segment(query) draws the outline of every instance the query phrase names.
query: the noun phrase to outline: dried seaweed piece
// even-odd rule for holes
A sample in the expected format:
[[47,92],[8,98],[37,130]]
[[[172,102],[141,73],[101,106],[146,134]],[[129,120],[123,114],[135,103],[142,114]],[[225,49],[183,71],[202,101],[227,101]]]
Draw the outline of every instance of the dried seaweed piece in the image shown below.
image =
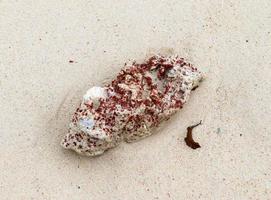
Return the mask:
[[187,135],[185,139],[184,139],[187,145],[188,146],[192,148],[192,149],[196,149],[201,147],[199,143],[195,142],[192,135],[192,130],[196,127],[200,125],[201,125],[202,121],[202,119],[198,124],[190,126],[187,129]]

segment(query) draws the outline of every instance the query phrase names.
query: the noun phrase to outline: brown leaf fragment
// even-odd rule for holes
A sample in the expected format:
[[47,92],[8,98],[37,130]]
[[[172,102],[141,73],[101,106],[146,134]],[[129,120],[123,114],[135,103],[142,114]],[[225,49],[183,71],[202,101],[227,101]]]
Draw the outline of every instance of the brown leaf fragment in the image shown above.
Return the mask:
[[187,146],[191,147],[192,149],[196,149],[201,147],[199,143],[195,142],[193,138],[192,133],[193,128],[197,127],[197,126],[201,125],[202,121],[201,120],[199,124],[198,122],[198,124],[187,127],[187,135],[185,139],[184,139]]

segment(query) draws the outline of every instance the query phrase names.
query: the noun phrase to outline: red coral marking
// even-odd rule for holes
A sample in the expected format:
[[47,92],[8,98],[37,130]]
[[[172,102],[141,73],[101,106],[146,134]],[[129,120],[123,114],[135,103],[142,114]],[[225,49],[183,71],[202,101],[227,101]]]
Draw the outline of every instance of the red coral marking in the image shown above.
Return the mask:
[[[78,108],[73,117],[72,122],[76,123],[81,116],[86,116],[90,113],[94,115],[96,123],[93,129],[97,127],[101,128],[106,134],[112,136],[114,132],[118,131],[116,127],[117,123],[131,123],[132,129],[135,130],[141,127],[141,122],[146,121],[150,122],[153,126],[157,126],[159,123],[161,113],[168,109],[177,109],[181,108],[183,104],[181,98],[184,91],[178,91],[178,94],[174,93],[176,89],[170,78],[167,77],[167,72],[177,65],[182,66],[187,66],[194,70],[198,70],[190,64],[186,63],[183,58],[175,57],[170,60],[163,57],[153,56],[143,63],[139,64],[135,62],[128,68],[121,70],[116,79],[111,82],[111,84],[107,85],[107,93],[110,94],[108,98],[99,100],[99,106],[96,108],[93,107],[93,103],[90,101],[83,104],[85,109],[83,110]],[[147,75],[151,70],[158,79],[163,81],[163,88],[160,90],[151,77]],[[135,92],[135,98],[132,98],[132,91],[122,88],[118,84],[123,84],[129,87],[134,87],[138,88]],[[139,114],[135,115],[132,111],[142,106],[146,109]],[[117,106],[120,106],[121,110],[130,112],[129,116],[123,115],[117,110]],[[88,140],[88,144],[92,147],[96,146],[96,144],[93,140]],[[164,100],[166,95],[170,97],[170,102],[165,102]],[[144,97],[143,95],[146,91],[149,95]],[[81,139],[82,135],[78,135],[77,138]]]

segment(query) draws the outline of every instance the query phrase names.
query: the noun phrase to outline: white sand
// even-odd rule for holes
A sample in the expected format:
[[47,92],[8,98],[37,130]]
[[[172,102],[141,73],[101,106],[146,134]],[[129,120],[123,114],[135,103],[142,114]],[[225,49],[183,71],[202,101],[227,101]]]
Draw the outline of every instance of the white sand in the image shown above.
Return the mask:
[[[119,199],[124,200],[179,199],[270,199],[271,195],[271,83],[271,0],[237,0],[226,1],[208,0],[185,1],[131,0],[101,0],[97,1],[69,0],[64,1],[56,0],[1,0],[0,5],[0,132],[0,199],[90,199],[97,200]],[[187,58],[207,74],[207,78],[195,92],[183,110],[173,117],[157,134],[139,142],[131,144],[123,144],[100,157],[94,159],[83,157],[61,148],[59,144],[67,129],[71,116],[86,90],[90,87],[111,79],[128,59],[142,59],[150,51],[157,51],[162,47],[171,47],[179,54]],[[184,142],[186,127],[203,119],[203,125],[195,129],[195,137],[202,147],[196,151],[188,148]]]

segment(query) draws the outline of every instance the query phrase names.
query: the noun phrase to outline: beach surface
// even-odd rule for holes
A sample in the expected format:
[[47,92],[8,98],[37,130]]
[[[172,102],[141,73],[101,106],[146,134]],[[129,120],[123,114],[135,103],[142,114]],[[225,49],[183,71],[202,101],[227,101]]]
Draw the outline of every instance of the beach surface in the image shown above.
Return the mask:
[[[252,199],[267,200],[271,198],[271,83],[271,0],[237,0],[224,1],[210,0],[181,1],[177,0],[101,0],[97,1],[91,0],[0,0],[0,153],[0,200],[28,199],[129,200],[231,199],[242,200]],[[124,143],[96,158],[84,157],[60,147],[60,141],[67,132],[72,115],[88,88],[107,83],[115,77],[125,63],[130,60],[142,60],[151,53],[166,51],[173,51],[195,65],[206,77],[198,89],[194,91],[188,103],[153,135],[139,142],[128,144]],[[188,147],[184,141],[187,127],[201,121],[202,125],[194,129],[194,138],[202,147],[195,150]]]

